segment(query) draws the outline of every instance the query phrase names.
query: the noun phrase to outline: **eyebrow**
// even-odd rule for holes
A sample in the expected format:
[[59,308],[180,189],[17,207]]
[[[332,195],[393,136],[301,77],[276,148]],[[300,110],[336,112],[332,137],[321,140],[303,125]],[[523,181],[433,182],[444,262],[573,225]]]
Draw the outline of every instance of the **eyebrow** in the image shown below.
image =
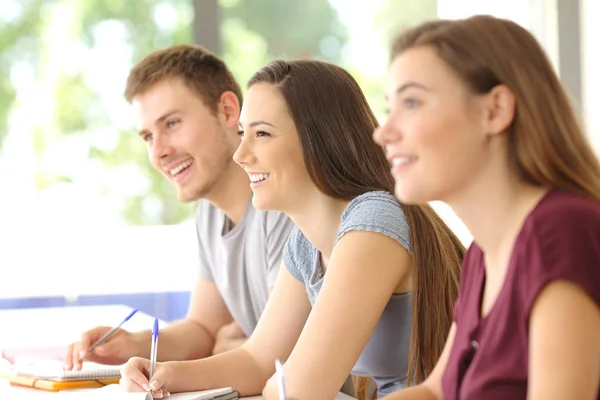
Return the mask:
[[[176,109],[165,112],[160,117],[155,120],[155,125],[157,125],[161,123],[170,116],[176,113],[181,112],[181,110],[177,109]],[[138,136],[143,136],[149,133],[150,133],[147,129],[143,129],[138,132]]]
[[249,125],[250,128],[253,128],[260,125],[265,125],[270,126],[274,128],[276,127],[272,124],[268,122],[262,120],[258,120],[258,121],[251,122]]
[[395,92],[396,94],[397,95],[410,88],[415,88],[420,89],[426,91],[431,91],[430,89],[423,85],[415,82],[410,81],[412,82],[403,83],[405,84],[398,86]]

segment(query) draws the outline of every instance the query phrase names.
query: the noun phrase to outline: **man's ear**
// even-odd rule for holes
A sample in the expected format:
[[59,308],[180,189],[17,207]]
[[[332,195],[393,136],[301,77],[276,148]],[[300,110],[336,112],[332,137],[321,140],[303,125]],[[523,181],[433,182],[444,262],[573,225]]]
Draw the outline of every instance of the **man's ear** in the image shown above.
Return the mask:
[[486,126],[486,131],[488,135],[496,135],[505,132],[512,123],[514,119],[515,115],[516,100],[513,92],[505,85],[501,84],[496,86],[487,94],[486,111],[486,118],[485,122]]
[[229,91],[225,91],[220,96],[218,108],[219,118],[224,125],[229,128],[237,128],[240,115],[240,111],[241,107],[237,96],[233,92]]

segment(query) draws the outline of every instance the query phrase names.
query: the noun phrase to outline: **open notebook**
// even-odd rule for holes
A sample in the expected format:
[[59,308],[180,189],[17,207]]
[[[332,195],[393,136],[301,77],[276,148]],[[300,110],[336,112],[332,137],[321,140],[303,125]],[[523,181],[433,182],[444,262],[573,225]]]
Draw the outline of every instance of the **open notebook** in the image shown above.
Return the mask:
[[98,388],[109,384],[118,383],[120,378],[120,371],[118,366],[108,366],[85,362],[82,371],[63,371],[63,365],[61,360],[27,356],[10,359],[0,359],[0,379],[7,380],[13,384],[22,386],[26,386],[51,391],[58,391],[70,389],[85,388]]
[[[119,385],[109,385],[102,388],[96,389],[87,389],[64,391],[60,393],[57,399],[65,400],[88,399],[135,400],[153,400],[151,393],[139,392],[124,392]],[[219,389],[171,394],[167,399],[178,400],[237,400],[239,397],[238,392],[232,390],[232,388],[221,388]]]
[[77,371],[67,371],[63,370],[63,363],[58,360],[38,358],[33,357],[31,358],[21,358],[12,365],[13,372],[20,375],[32,376],[41,379],[60,381],[75,381],[98,380],[116,378],[120,378],[120,366],[109,366],[98,364],[91,362],[84,362],[81,370]]

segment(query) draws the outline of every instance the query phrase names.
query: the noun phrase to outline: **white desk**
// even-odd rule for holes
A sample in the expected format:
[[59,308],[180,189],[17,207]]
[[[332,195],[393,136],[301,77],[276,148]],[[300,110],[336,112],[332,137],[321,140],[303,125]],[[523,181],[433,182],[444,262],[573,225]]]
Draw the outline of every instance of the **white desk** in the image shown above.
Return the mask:
[[[8,385],[6,381],[0,380],[0,399],[13,400],[49,400],[53,399],[60,400],[60,395],[56,392],[50,392],[39,390],[17,387]],[[353,398],[344,394],[340,393],[333,400],[352,400]],[[244,397],[243,400],[263,400],[263,396],[253,396],[251,397]]]
[[[43,347],[56,347],[65,346],[70,343],[79,340],[81,334],[87,330],[99,325],[116,326],[131,312],[132,308],[124,305],[107,305],[105,306],[88,306],[0,310],[0,348]],[[129,320],[123,327],[128,330],[134,331],[152,328],[153,318],[140,311]],[[164,326],[164,322],[159,325]]]

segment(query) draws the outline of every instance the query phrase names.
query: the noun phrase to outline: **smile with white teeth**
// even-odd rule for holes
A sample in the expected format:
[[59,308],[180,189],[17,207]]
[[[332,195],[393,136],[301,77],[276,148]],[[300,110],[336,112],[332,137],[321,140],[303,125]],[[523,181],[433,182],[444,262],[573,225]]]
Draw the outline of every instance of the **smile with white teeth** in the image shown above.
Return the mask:
[[415,160],[415,157],[394,157],[392,160],[392,165],[394,166],[398,166],[407,164]]
[[194,161],[190,159],[183,162],[174,168],[173,168],[169,171],[172,176],[175,176],[182,172],[182,171],[190,166],[193,162]]
[[251,182],[254,183],[263,181],[267,179],[270,175],[271,174],[261,173],[250,173],[248,174]]

